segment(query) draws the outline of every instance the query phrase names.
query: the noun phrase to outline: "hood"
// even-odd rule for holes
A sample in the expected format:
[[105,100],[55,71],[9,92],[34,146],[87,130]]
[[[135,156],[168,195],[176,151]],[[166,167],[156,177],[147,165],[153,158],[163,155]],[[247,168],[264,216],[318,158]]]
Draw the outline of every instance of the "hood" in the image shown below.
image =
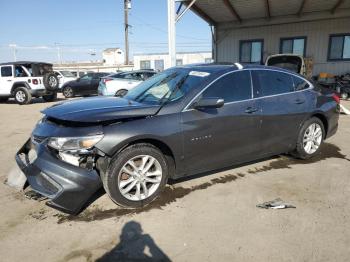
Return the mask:
[[142,104],[122,98],[116,97],[96,97],[92,98],[87,98],[60,103],[46,109],[41,112],[47,116],[58,120],[85,123],[98,123],[110,121],[120,121],[118,120],[150,116],[156,114],[161,107],[158,105],[148,105]]

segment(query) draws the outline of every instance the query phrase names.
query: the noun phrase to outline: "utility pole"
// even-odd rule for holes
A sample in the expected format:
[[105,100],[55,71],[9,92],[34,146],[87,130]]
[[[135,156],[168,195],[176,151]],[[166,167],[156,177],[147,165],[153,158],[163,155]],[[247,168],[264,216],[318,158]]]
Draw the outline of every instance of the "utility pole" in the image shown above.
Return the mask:
[[54,43],[57,49],[57,53],[58,63],[61,64],[62,64],[61,52],[60,48],[59,43]]
[[11,47],[13,52],[14,61],[16,62],[17,60],[16,54],[17,52],[17,48],[16,50],[17,46],[16,44],[10,44],[9,47]]
[[124,0],[124,12],[125,36],[125,64],[128,65],[129,63],[129,28],[128,17],[129,9],[131,9],[131,0]]
[[176,41],[175,43],[176,37],[176,19],[175,4],[175,0],[168,0],[168,42],[169,54],[171,63],[170,66],[172,67],[176,66]]

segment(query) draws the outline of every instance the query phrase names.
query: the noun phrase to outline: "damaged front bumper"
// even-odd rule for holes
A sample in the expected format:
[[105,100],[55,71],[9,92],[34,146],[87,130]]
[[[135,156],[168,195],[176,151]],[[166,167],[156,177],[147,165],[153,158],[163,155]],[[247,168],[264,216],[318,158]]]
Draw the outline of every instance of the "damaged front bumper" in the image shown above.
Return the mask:
[[27,178],[29,184],[33,190],[47,197],[49,200],[46,204],[51,207],[55,208],[66,213],[75,214],[79,213],[84,206],[93,195],[103,186],[99,174],[93,169],[88,169],[72,165],[57,158],[51,150],[47,146],[45,142],[37,143],[33,143],[30,138],[16,154],[16,162]]

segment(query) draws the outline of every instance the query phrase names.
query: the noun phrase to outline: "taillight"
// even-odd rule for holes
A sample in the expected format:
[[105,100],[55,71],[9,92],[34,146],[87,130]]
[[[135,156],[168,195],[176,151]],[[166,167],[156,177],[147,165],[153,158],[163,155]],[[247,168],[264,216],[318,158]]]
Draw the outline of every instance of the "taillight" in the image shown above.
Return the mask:
[[113,79],[103,79],[103,82],[106,83],[112,80]]
[[341,103],[340,102],[340,98],[339,95],[334,93],[332,96],[332,97],[337,104]]
[[38,80],[37,79],[33,79],[32,82],[35,86],[36,85],[38,84]]

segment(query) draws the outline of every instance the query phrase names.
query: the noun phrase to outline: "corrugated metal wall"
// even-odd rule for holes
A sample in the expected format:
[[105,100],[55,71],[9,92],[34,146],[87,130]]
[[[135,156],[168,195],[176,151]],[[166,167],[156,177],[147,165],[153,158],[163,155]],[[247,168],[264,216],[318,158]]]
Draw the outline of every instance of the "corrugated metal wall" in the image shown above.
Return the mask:
[[217,28],[217,44],[216,49],[218,62],[235,62],[239,61],[239,40],[264,39],[264,61],[268,55],[279,53],[280,43],[280,38],[300,36],[307,36],[306,56],[314,58],[314,66],[313,75],[317,74],[321,72],[327,72],[335,74],[341,74],[346,72],[350,72],[350,61],[332,62],[327,62],[329,39],[329,35],[339,33],[350,33],[350,18],[342,18],[340,19],[322,20],[318,21],[294,23],[290,24],[270,25],[254,27],[229,29],[219,26]]

